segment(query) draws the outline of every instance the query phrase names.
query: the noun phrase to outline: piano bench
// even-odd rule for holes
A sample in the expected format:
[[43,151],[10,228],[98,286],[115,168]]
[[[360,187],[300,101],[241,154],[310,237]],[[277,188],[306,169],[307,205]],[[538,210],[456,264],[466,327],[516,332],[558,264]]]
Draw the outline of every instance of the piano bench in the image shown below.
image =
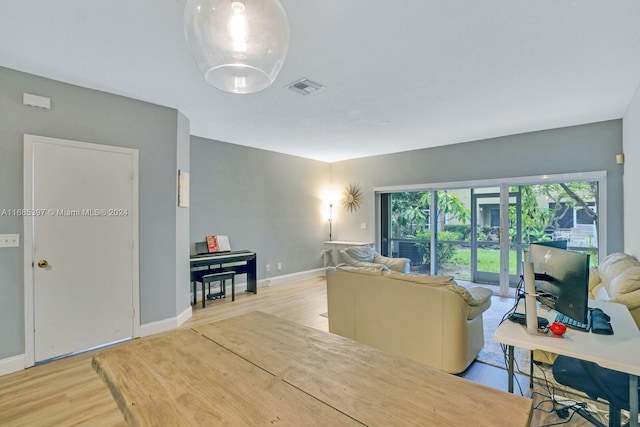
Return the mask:
[[220,282],[220,292],[218,293],[218,297],[226,296],[226,280],[231,280],[232,286],[232,301],[235,301],[235,271],[230,271],[226,272],[210,274],[206,274],[202,276],[202,285],[203,305],[203,309],[205,305],[204,296],[204,292],[205,284],[209,286],[209,295],[206,297],[209,299],[216,299],[208,297],[211,296],[210,290],[210,286],[212,282]]

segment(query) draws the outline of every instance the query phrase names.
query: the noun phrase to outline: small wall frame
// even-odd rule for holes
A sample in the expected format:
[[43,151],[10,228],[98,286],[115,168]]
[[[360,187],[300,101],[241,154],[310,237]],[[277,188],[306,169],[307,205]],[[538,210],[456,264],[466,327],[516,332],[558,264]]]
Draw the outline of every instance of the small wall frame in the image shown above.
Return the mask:
[[178,207],[189,207],[189,172],[178,170]]

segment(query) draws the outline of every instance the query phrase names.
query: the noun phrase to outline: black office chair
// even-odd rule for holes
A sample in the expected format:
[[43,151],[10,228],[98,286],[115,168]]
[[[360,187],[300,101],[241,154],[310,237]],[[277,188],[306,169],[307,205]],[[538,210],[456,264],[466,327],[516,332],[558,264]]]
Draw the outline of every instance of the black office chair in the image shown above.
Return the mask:
[[[554,361],[552,370],[555,380],[559,383],[583,392],[593,399],[602,399],[609,402],[609,427],[619,427],[621,423],[621,409],[629,410],[629,376],[624,373],[601,367],[595,363],[560,355]],[[582,408],[577,410],[577,413],[595,425],[601,427],[607,427]]]

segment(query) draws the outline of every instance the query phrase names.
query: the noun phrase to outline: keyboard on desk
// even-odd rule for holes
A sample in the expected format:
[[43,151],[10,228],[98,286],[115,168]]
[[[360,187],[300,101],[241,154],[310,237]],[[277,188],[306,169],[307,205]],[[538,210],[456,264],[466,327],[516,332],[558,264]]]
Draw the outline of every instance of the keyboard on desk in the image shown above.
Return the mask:
[[557,313],[555,320],[557,322],[563,323],[566,327],[577,330],[584,331],[589,331],[590,327],[589,317],[586,323],[579,322],[561,313]]

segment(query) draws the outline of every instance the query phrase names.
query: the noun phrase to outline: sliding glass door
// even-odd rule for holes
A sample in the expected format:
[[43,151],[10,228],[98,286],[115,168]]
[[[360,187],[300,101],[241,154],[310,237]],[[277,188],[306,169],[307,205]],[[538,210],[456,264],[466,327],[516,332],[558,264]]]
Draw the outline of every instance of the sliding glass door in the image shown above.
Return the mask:
[[595,179],[586,179],[581,175],[506,180],[495,185],[448,188],[444,186],[428,186],[418,191],[379,191],[379,215],[381,251],[390,256],[410,258],[413,272],[450,275],[461,280],[500,285],[502,294],[507,294],[508,286],[515,286],[520,279],[524,252],[530,243],[553,240],[565,240],[569,249],[590,253],[593,266],[598,262],[601,211],[599,202],[604,176],[594,175]]
[[387,234],[382,234],[380,251],[384,255],[388,256],[409,258],[412,272],[431,273],[431,220],[430,209],[432,193],[428,191],[417,191],[415,192],[402,192],[384,193],[381,202],[383,222],[381,228]]
[[592,265],[597,266],[601,247],[599,236],[602,234],[600,225],[605,223],[601,220],[603,212],[600,204],[602,180],[574,181],[566,181],[552,183],[540,183],[522,186],[523,196],[523,237],[526,244],[533,243],[537,241],[565,241],[568,249],[590,254]]
[[497,284],[501,282],[500,278],[502,274],[511,286],[518,283],[522,258],[521,207],[520,193],[517,187],[507,194],[506,204],[501,201],[501,187],[491,187],[490,188],[472,189],[472,217],[473,223],[471,253],[472,278],[473,282]]

